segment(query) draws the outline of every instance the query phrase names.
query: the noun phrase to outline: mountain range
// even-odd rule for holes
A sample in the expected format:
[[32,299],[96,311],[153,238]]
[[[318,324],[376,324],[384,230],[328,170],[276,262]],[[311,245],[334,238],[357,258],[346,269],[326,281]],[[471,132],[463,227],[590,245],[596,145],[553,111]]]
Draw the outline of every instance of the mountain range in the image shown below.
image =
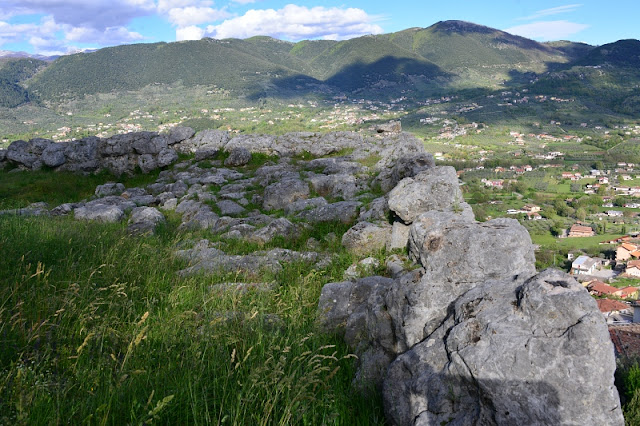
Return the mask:
[[[623,40],[597,47],[581,43],[567,42],[541,43],[488,27],[461,21],[443,21],[426,28],[412,28],[395,33],[361,37],[343,41],[303,41],[294,43],[263,36],[246,39],[208,39],[181,42],[125,45],[63,56],[51,61],[28,57],[6,62],[0,67],[0,106],[15,107],[27,102],[50,104],[91,94],[139,90],[147,86],[180,83],[185,86],[209,86],[226,90],[236,97],[258,100],[263,98],[314,95],[360,94],[364,97],[389,96],[412,93],[416,96],[451,93],[471,89],[496,90],[530,84],[535,81],[539,90],[571,91],[578,95],[597,96],[606,91],[606,102],[617,102],[621,97],[636,96],[640,79],[640,40]],[[639,102],[633,100],[627,109],[633,112]]]

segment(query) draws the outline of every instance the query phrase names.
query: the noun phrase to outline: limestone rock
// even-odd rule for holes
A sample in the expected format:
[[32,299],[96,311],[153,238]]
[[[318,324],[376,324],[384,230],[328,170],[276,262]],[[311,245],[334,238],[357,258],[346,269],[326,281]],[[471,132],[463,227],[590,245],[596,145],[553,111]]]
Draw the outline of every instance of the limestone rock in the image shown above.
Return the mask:
[[242,149],[251,152],[260,153],[270,155],[277,155],[278,153],[275,146],[275,137],[271,135],[253,135],[241,134],[243,135],[238,135],[231,139],[226,146],[226,150],[231,152],[236,149]]
[[52,214],[48,209],[47,203],[43,202],[36,202],[38,203],[33,203],[28,206],[24,208],[17,209],[3,210],[0,211],[0,215],[6,215],[29,216],[42,216]]
[[522,279],[491,280],[471,290],[456,301],[446,319],[425,341],[419,343],[392,363],[385,378],[383,388],[385,411],[393,425],[479,424],[488,425],[590,424],[624,425],[618,395],[613,380],[615,364],[612,346],[605,322],[594,301],[585,289],[572,278],[558,271],[546,270],[522,284]]
[[398,133],[402,132],[402,126],[400,121],[390,121],[390,122],[382,124],[375,126],[375,129],[377,133]]
[[64,146],[64,153],[67,160],[66,163],[61,166],[60,169],[75,172],[92,172],[98,170],[101,166],[98,153],[98,147],[100,139],[96,137],[88,137],[72,143],[66,143]]
[[392,169],[389,184],[393,189],[402,179],[415,176],[421,172],[429,169],[435,167],[435,161],[432,155],[427,153],[422,153],[418,154],[399,158],[396,162]]
[[66,159],[64,154],[65,146],[61,144],[51,143],[43,151],[41,157],[42,161],[46,166],[54,168],[60,166],[65,163]]
[[241,215],[247,211],[242,206],[235,202],[231,200],[221,200],[216,204],[220,210],[220,213],[224,216],[232,216]]
[[319,158],[311,160],[306,164],[306,168],[314,170],[321,169],[323,173],[328,175],[333,174],[338,174],[355,175],[363,171],[364,166],[356,162],[347,160],[343,157],[333,157],[331,158]]
[[156,169],[158,165],[154,157],[150,154],[143,154],[138,157],[138,165],[141,171],[146,174]]
[[339,221],[346,224],[353,222],[357,217],[359,209],[362,203],[355,201],[344,201],[325,205],[309,210],[303,211],[296,216],[305,221],[312,223]]
[[410,227],[401,222],[397,221],[393,223],[391,235],[386,248],[389,251],[396,249],[406,249],[408,245],[410,231]]
[[288,215],[292,215],[298,212],[312,208],[323,206],[328,204],[325,198],[321,197],[317,197],[310,199],[304,199],[293,202],[284,207],[284,212]]
[[379,251],[386,247],[388,241],[391,235],[391,227],[387,225],[383,226],[376,225],[368,222],[359,222],[347,231],[342,238],[342,245],[349,251],[355,254],[365,254]]
[[182,153],[195,153],[199,151],[218,151],[224,148],[229,140],[229,135],[227,131],[213,130],[203,130],[191,138],[183,141],[174,145],[174,149]]
[[395,286],[386,297],[390,315],[394,318],[394,323],[399,325],[396,332],[399,348],[405,350],[422,340],[437,328],[446,315],[449,304],[474,286],[490,279],[510,278],[515,276],[530,277],[535,273],[535,258],[530,237],[525,228],[514,219],[498,219],[483,223],[458,221],[455,214],[431,212],[440,216],[440,221],[434,221],[432,226],[417,238],[412,225],[412,239],[419,242],[420,248],[418,263],[422,265],[424,274],[418,282]]
[[454,167],[435,167],[421,172],[413,178],[405,178],[389,193],[389,208],[393,211],[406,223],[410,223],[421,213],[434,210],[443,211],[453,211],[462,207],[463,199]]
[[241,147],[238,147],[231,149],[229,157],[223,162],[225,166],[235,167],[242,166],[248,164],[252,157],[251,153],[248,149]]
[[388,203],[387,198],[383,196],[375,199],[370,203],[368,210],[363,210],[360,215],[358,219],[359,221],[380,222],[387,222],[389,218],[390,211],[388,207]]
[[8,148],[6,154],[6,158],[11,161],[15,163],[19,164],[31,169],[39,162],[39,157],[31,152],[31,145],[27,142],[22,140],[18,140],[11,143]]
[[168,145],[173,145],[180,142],[184,141],[192,137],[196,133],[192,128],[184,126],[178,126],[173,128],[168,135],[167,140]]
[[120,195],[125,191],[125,187],[122,183],[108,182],[102,185],[99,185],[96,187],[95,194],[98,197],[103,197],[107,196]]
[[371,257],[367,257],[349,266],[343,275],[343,279],[354,281],[360,278],[373,275],[376,268],[380,267],[380,262],[375,258]]
[[335,198],[340,197],[346,200],[350,200],[354,198],[359,191],[363,189],[354,176],[346,174],[335,174],[333,175],[318,175],[312,176],[309,180],[314,190],[320,195],[324,197],[330,197]]
[[298,200],[309,198],[308,197],[310,193],[308,184],[299,179],[294,178],[290,178],[271,184],[265,188],[263,199],[263,207],[267,210],[278,210],[283,209],[288,205]]
[[124,218],[125,212],[120,206],[107,204],[93,204],[77,208],[74,211],[74,215],[75,219],[84,220],[97,221],[109,223],[113,223],[121,221]]
[[272,240],[277,236],[281,236],[287,239],[294,237],[298,228],[290,221],[284,218],[280,218],[273,221],[257,231],[250,236],[249,240],[263,244],[264,244]]
[[161,149],[158,154],[156,159],[157,167],[162,168],[174,163],[178,160],[178,155],[174,149],[168,148]]
[[128,222],[128,231],[133,234],[139,234],[154,233],[157,226],[162,223],[166,222],[164,215],[155,208],[151,207],[139,207],[134,209]]

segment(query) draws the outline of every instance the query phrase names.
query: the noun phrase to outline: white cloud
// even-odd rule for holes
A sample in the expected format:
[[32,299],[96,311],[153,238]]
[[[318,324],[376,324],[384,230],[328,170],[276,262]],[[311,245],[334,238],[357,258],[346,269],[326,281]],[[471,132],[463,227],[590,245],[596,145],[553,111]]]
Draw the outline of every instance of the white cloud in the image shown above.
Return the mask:
[[[74,47],[64,47],[70,42],[93,43],[102,46],[120,44],[143,39],[142,35],[131,31],[126,28],[133,18],[154,14],[156,10],[155,0],[68,0],[64,1],[52,0],[3,0],[0,4],[0,16],[8,15],[25,17],[43,15],[44,17],[39,25],[32,24],[12,25],[14,32],[12,39],[15,42],[28,41],[38,53],[60,53]],[[9,41],[0,34],[0,44]]]
[[583,4],[573,4],[551,8],[537,11],[533,15],[525,17],[518,18],[518,20],[533,20],[548,16],[550,16],[563,13],[572,12],[579,8],[583,6]]
[[49,56],[58,55],[62,55],[68,53],[74,49],[69,47],[68,47],[64,41],[59,40],[52,38],[44,38],[36,36],[29,37],[29,42],[34,48],[37,53],[43,55]]
[[15,12],[16,9],[20,9],[20,14],[40,14],[52,16],[57,23],[74,26],[82,26],[95,28],[101,30],[111,27],[125,26],[134,18],[151,14],[157,9],[153,0],[71,0],[62,1],[42,0],[3,0],[0,9],[0,15]]
[[588,28],[590,26],[588,25],[576,23],[563,20],[557,21],[541,21],[509,28],[504,30],[509,33],[533,39],[544,41],[549,41],[567,39],[571,36],[580,32]]
[[67,30],[65,36],[65,40],[83,43],[91,43],[100,45],[128,43],[134,41],[142,40],[144,38],[140,33],[130,31],[126,28],[121,26],[116,27],[110,27],[103,30],[99,30],[89,27],[73,27]]
[[344,39],[367,34],[378,34],[383,32],[381,27],[373,23],[378,18],[368,15],[363,9],[351,8],[334,8],[316,7],[310,8],[290,4],[281,9],[249,10],[242,16],[226,20],[220,24],[208,26],[206,35],[216,38],[245,38],[257,35],[265,35],[292,40],[319,38]]
[[191,7],[212,7],[214,4],[214,2],[209,0],[159,0],[157,5],[157,9],[160,13],[164,14],[168,13],[171,9],[177,9]]
[[168,18],[170,22],[180,28],[212,22],[227,18],[231,15],[224,10],[219,10],[207,7],[203,7],[189,6],[190,7],[178,8],[173,8],[168,11]]
[[183,28],[178,28],[176,31],[176,41],[195,40],[199,40],[203,37],[205,32],[202,28],[195,26],[191,26]]
[[231,0],[234,2],[240,4],[251,4],[256,2],[258,0]]
[[33,41],[36,48],[46,45],[51,45],[55,39],[55,34],[63,28],[50,17],[43,17],[39,23],[12,24],[0,21],[0,44],[9,43],[20,42],[24,40]]

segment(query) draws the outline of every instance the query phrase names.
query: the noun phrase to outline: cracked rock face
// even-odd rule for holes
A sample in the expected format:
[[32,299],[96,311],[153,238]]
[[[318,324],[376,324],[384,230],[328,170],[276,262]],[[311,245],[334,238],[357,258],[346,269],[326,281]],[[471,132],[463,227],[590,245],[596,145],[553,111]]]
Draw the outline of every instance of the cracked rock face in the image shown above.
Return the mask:
[[412,223],[418,215],[425,212],[434,210],[445,211],[452,211],[462,208],[463,199],[455,170],[451,167],[434,167],[421,172],[413,178],[404,178],[389,194],[388,207],[393,211],[406,223]]
[[[426,160],[415,165],[427,168],[414,176],[402,179],[389,195],[388,207],[401,221],[396,221],[407,236],[398,239],[398,246],[406,245],[417,269],[395,275],[393,280],[372,277],[351,282],[326,284],[320,297],[318,316],[321,329],[342,335],[358,356],[359,366],[354,380],[357,385],[377,384],[383,391],[386,415],[392,425],[454,425],[624,424],[617,391],[613,383],[615,360],[606,324],[594,301],[585,289],[568,275],[558,271],[549,270],[536,275],[533,248],[528,232],[514,219],[498,219],[483,223],[476,222],[470,207],[463,202],[455,171],[446,167],[431,167]],[[349,231],[356,234],[367,224],[363,222]]]
[[488,281],[474,288],[458,299],[444,322],[429,337],[398,357],[390,366],[384,381],[383,392],[386,411],[393,424],[403,425],[478,424],[494,425],[585,424],[624,425],[613,377],[615,366],[614,355],[607,329],[594,301],[581,285],[568,275],[556,270],[546,270],[523,283],[523,279]]

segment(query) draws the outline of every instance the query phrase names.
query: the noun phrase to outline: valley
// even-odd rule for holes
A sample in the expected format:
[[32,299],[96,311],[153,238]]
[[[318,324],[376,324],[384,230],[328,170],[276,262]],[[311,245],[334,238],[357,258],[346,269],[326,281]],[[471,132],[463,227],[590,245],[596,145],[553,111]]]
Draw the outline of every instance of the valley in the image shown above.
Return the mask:
[[[559,283],[582,307],[594,302],[581,288],[586,287],[611,327],[636,327],[633,311],[640,298],[640,40],[622,40],[598,47],[569,41],[542,43],[464,21],[443,21],[427,27],[341,41],[283,41],[268,37],[126,45],[47,60],[24,58],[0,61],[0,242],[8,262],[0,277],[15,285],[2,291],[1,326],[12,347],[0,360],[13,388],[0,379],[0,396],[15,402],[6,421],[47,418],[54,406],[47,391],[79,399],[85,404],[64,403],[74,420],[92,422],[93,416],[108,418],[110,409],[131,410],[121,421],[253,422],[336,423],[347,417],[363,424],[385,424],[390,415],[380,398],[354,392],[353,376],[379,380],[376,369],[419,348],[409,313],[391,333],[372,320],[415,309],[409,289],[396,313],[389,283],[422,268],[434,283],[429,292],[448,294],[450,282],[479,284],[441,302],[452,307],[473,291],[482,292],[482,299],[521,304],[491,290],[490,279],[562,307],[568,302],[535,292],[550,282]],[[424,192],[430,176],[450,188],[418,211],[404,218],[406,193],[395,206],[391,200],[403,183]],[[433,333],[441,333],[455,321],[475,322],[475,315],[457,305],[455,318],[432,306]],[[465,249],[443,253],[429,226],[456,235]],[[326,290],[357,299],[349,311],[339,312]],[[160,219],[139,236],[135,216],[143,210]],[[505,264],[492,273],[493,262],[473,236],[491,247]],[[330,337],[318,332],[319,298],[330,314],[325,320]],[[623,404],[628,419],[639,404],[628,387]],[[41,323],[27,327],[51,294],[56,294]],[[369,290],[390,313],[357,298]],[[445,270],[430,269],[429,256],[458,266]],[[571,274],[582,287],[562,275],[545,278],[549,266]],[[18,402],[26,399],[38,405],[31,415]],[[440,394],[456,416],[464,408]],[[522,268],[522,277],[507,283],[512,268]],[[43,164],[44,152],[58,154],[55,162]],[[392,247],[394,232],[404,232],[400,246]],[[637,371],[637,365],[619,365],[620,372]],[[297,188],[272,188],[283,179]],[[40,340],[62,349],[38,349]],[[476,337],[466,336],[462,343],[474,346]],[[412,275],[411,285],[428,282]],[[483,267],[466,271],[467,261]],[[114,210],[118,220],[102,220]],[[528,322],[544,321],[531,313]],[[423,248],[410,238],[424,238]],[[171,382],[184,368],[190,372]]]

